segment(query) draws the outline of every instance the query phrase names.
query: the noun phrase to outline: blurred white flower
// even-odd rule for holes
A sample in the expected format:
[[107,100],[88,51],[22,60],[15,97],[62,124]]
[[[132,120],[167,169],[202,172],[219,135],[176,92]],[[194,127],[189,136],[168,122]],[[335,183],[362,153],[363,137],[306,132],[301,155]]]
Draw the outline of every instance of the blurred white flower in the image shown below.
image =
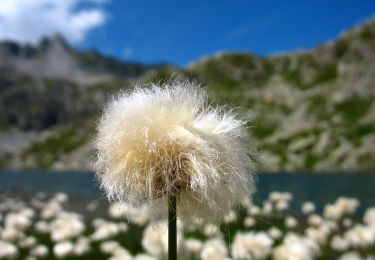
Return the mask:
[[350,229],[345,232],[344,237],[347,242],[353,247],[359,247],[364,248],[375,244],[375,231],[371,229],[367,226],[359,224],[357,224],[357,225]]
[[220,233],[220,229],[218,225],[210,223],[209,223],[205,225],[203,230],[203,234],[208,237],[211,237],[216,236]]
[[363,220],[364,222],[365,223],[370,226],[375,227],[375,207],[371,207],[371,208],[366,209]]
[[43,245],[38,245],[34,247],[31,251],[31,255],[37,257],[43,257],[47,256],[49,251],[47,246]]
[[261,209],[262,214],[267,216],[272,214],[273,210],[273,206],[271,202],[269,201],[264,201],[263,204],[262,211]]
[[74,255],[77,256],[81,256],[89,252],[90,250],[90,240],[88,238],[84,237],[79,237],[74,245]]
[[109,260],[133,260],[133,258],[129,252],[129,251],[122,247],[118,247],[120,248],[116,248],[111,254],[111,257],[109,257]]
[[64,242],[59,242],[53,246],[53,252],[56,257],[61,258],[65,258],[65,257],[73,255],[74,251],[74,246],[72,242],[68,241],[62,241]]
[[57,192],[59,193],[56,193],[54,197],[51,199],[59,203],[64,203],[68,201],[68,196],[67,194],[62,192]]
[[352,251],[351,252],[347,252],[340,257],[339,260],[363,260],[363,259],[359,253]]
[[356,211],[359,206],[359,202],[357,199],[353,198],[339,197],[334,204],[327,204],[324,208],[324,212],[323,214],[325,218],[334,220],[338,220],[342,218],[344,216],[348,214],[352,214]]
[[120,246],[119,242],[112,240],[108,240],[110,241],[104,241],[101,243],[99,249],[100,247],[101,252],[109,254],[115,251],[116,249],[121,248],[121,244]]
[[269,236],[273,239],[278,239],[282,237],[282,235],[283,235],[281,230],[275,227],[271,227],[268,231]]
[[275,209],[278,211],[285,211],[289,209],[289,202],[285,200],[280,200],[282,201],[277,201],[275,205]]
[[[168,231],[167,224],[163,222],[153,223],[148,225],[144,231],[142,242],[142,245],[146,252],[160,259],[166,259],[168,256]],[[178,254],[181,253],[184,246],[183,243],[184,243],[180,228],[178,228],[177,233],[177,250]]]
[[235,236],[234,240],[232,244],[232,256],[236,259],[266,259],[271,252],[273,241],[267,233],[261,232],[257,233],[253,232],[243,233],[238,231]]
[[160,260],[155,257],[145,254],[140,254],[136,256],[135,256],[133,260]]
[[46,221],[42,220],[41,220],[37,222],[36,222],[34,227],[36,231],[42,234],[46,234],[50,232],[50,226]]
[[331,241],[331,248],[337,251],[346,251],[349,247],[349,243],[343,238],[337,235],[334,235]]
[[276,203],[280,201],[284,201],[288,202],[292,200],[293,198],[293,197],[292,193],[288,192],[282,192],[274,191],[269,194],[269,200],[274,203]]
[[126,224],[124,223],[117,223],[101,220],[103,221],[98,221],[94,224],[95,226],[95,230],[93,234],[91,234],[91,239],[94,241],[104,240],[123,232],[126,232],[128,228]]
[[188,238],[190,239],[186,239],[185,242],[184,241],[186,251],[195,255],[197,255],[199,254],[201,250],[203,245],[202,241],[196,239]]
[[309,238],[316,242],[316,243],[320,245],[324,245],[327,241],[328,236],[329,234],[329,230],[326,229],[321,227],[310,227],[305,230],[305,236]]
[[126,217],[128,213],[128,209],[125,205],[125,204],[118,201],[111,203],[108,209],[110,217],[114,218],[115,219],[126,218]]
[[225,214],[223,218],[223,222],[227,224],[232,223],[236,221],[237,221],[237,214],[234,210],[230,210],[227,214]]
[[284,223],[287,228],[291,229],[295,228],[298,224],[298,223],[297,219],[291,216],[287,216],[285,219]]
[[62,212],[56,219],[51,222],[50,227],[51,233],[51,237],[53,241],[62,241],[70,239],[77,237],[82,234],[82,233],[85,229],[85,224],[81,221],[81,216],[75,213]]
[[204,260],[223,259],[223,260],[227,258],[228,252],[227,248],[224,241],[220,238],[212,238],[204,242],[200,255],[200,259]]
[[244,220],[244,226],[248,228],[250,228],[254,226],[255,226],[256,222],[256,220],[252,217],[246,217]]
[[260,214],[261,213],[261,209],[257,206],[253,205],[248,209],[248,214],[252,216],[255,216]]
[[19,230],[12,227],[7,227],[1,231],[1,238],[8,241],[13,242],[15,242],[19,240],[25,236],[23,232]]
[[34,207],[36,209],[40,209],[44,207],[46,203],[45,202],[40,200],[41,199],[33,198],[30,203],[32,207]]
[[58,203],[52,200],[53,201],[48,202],[43,209],[42,208],[41,215],[42,219],[46,219],[47,220],[52,218],[56,216],[61,212],[63,211],[62,206]]
[[310,260],[315,259],[315,256],[319,253],[319,249],[318,245],[310,239],[302,237],[292,233],[288,233],[285,237],[283,243],[274,249],[273,254],[273,259],[278,260]]
[[0,240],[0,259],[12,259],[17,257],[18,255],[18,250],[16,246],[8,242]]
[[316,214],[313,214],[309,216],[307,220],[308,224],[312,226],[319,226],[323,221],[322,217]]
[[315,212],[316,208],[314,203],[312,202],[304,202],[302,205],[301,209],[302,213],[307,215],[312,213]]
[[121,219],[125,218],[131,221],[132,223],[140,225],[144,225],[148,220],[148,208],[144,205],[137,207],[133,207],[129,204],[117,201],[112,203],[111,204],[109,208],[109,214],[112,218],[117,219]]
[[248,135],[244,121],[236,118],[234,112],[225,112],[220,108],[207,107],[207,94],[192,83],[187,82],[173,82],[162,86],[152,85],[148,88],[137,88],[132,93],[119,95],[106,106],[103,116],[98,126],[98,132],[95,142],[97,153],[96,167],[101,184],[107,193],[108,198],[126,202],[136,207],[145,202],[152,205],[153,210],[148,213],[152,216],[159,216],[166,213],[167,196],[177,196],[178,204],[185,207],[179,207],[177,213],[180,218],[187,220],[200,217],[217,221],[235,205],[240,203],[244,197],[252,193],[254,189],[251,173],[254,168],[254,162],[249,154]]
[[37,242],[36,238],[31,236],[29,236],[22,238],[19,242],[20,249],[21,248],[29,248],[35,245]]
[[31,218],[26,214],[24,214],[21,212],[17,213],[10,213],[6,215],[5,220],[5,227],[14,228],[18,230],[24,230],[31,226],[32,222]]

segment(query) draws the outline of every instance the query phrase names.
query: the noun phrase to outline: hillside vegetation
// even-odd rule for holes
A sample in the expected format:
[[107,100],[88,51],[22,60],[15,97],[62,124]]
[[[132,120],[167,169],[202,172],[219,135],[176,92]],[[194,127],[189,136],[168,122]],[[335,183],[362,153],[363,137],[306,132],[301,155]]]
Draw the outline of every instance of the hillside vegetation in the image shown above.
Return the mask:
[[257,150],[260,169],[270,171],[300,171],[304,170],[325,171],[345,170],[350,171],[375,171],[375,20],[374,18],[341,34],[338,38],[307,51],[299,51],[263,57],[248,53],[220,53],[203,58],[182,69],[166,65],[127,64],[92,51],[80,52],[71,48],[58,36],[44,40],[37,46],[22,46],[16,43],[6,42],[0,44],[0,167],[6,168],[91,169],[90,158],[95,155],[89,145],[95,126],[95,122],[103,104],[108,96],[121,89],[130,89],[133,83],[162,82],[175,75],[195,80],[208,88],[212,104],[229,104],[236,107],[242,115],[251,119],[249,126],[252,144]]

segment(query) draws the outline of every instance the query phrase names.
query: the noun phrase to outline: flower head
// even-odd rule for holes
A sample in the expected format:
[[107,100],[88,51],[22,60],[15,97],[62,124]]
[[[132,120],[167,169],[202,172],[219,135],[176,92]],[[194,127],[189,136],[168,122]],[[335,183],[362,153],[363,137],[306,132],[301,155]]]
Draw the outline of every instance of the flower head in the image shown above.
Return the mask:
[[[136,88],[132,93],[122,93],[111,100],[106,107],[97,129],[98,133],[94,144],[97,151],[96,167],[101,184],[110,199],[117,199],[135,206],[146,203],[157,208],[166,203],[168,197],[175,196],[179,205],[178,216],[187,219],[191,217],[203,217],[216,218],[225,214],[235,204],[239,203],[253,191],[252,174],[254,164],[249,152],[247,132],[244,121],[237,118],[233,112],[224,112],[222,108],[208,106],[206,92],[189,82],[174,82],[162,86],[152,85],[148,88]],[[156,215],[161,212],[153,211]]]

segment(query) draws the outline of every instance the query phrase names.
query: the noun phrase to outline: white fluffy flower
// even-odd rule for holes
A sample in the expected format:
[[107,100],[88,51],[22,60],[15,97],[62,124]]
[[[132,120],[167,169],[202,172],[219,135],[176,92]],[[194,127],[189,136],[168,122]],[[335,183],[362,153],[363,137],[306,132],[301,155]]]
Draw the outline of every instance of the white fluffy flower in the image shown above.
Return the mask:
[[112,203],[111,204],[108,209],[110,217],[117,219],[126,218],[126,217],[128,213],[128,208],[122,203],[118,201]]
[[[247,213],[252,216],[256,216],[260,214],[261,213],[261,209],[257,206],[253,205],[249,208],[248,207]],[[271,206],[272,208],[272,205]]]
[[66,193],[62,192],[57,192],[59,193],[56,193],[54,197],[51,199],[59,203],[64,203],[68,201],[68,195]]
[[203,229],[203,234],[208,237],[212,237],[218,235],[220,233],[220,229],[219,226],[216,225],[211,223],[209,223],[205,225]]
[[305,232],[306,236],[314,241],[318,244],[320,245],[324,245],[326,243],[328,235],[329,235],[329,230],[326,229],[321,227],[318,228],[314,227],[310,227],[305,230]]
[[74,255],[77,256],[81,256],[85,254],[90,251],[90,242],[88,238],[84,237],[80,237],[76,242],[74,246]]
[[113,253],[112,251],[112,256],[108,259],[111,260],[133,260],[133,258],[129,251],[127,249],[120,247],[121,248],[117,248]]
[[293,198],[293,194],[289,192],[282,192],[274,191],[269,194],[269,200],[272,202],[276,203],[280,201],[287,201],[287,202],[292,200]]
[[74,247],[73,243],[72,243],[68,241],[62,241],[64,242],[60,242],[54,245],[53,250],[54,255],[59,258],[63,258],[68,256],[73,255],[74,251]]
[[[166,259],[168,255],[168,231],[166,223],[162,222],[157,223],[149,224],[144,231],[142,242],[142,244],[147,253],[151,254],[159,259]],[[177,252],[180,253],[183,246],[183,239],[180,228],[178,228],[177,233]]]
[[370,207],[372,208],[368,208],[365,213],[364,216],[363,220],[364,222],[365,223],[370,226],[375,227],[375,207]]
[[112,203],[111,204],[109,208],[109,214],[112,218],[117,219],[125,218],[129,220],[133,223],[139,225],[144,225],[148,220],[149,216],[149,212],[148,208],[143,205],[144,206],[137,207],[135,208],[130,205],[129,204],[117,201]]
[[323,222],[323,218],[320,216],[316,214],[313,214],[309,216],[307,220],[308,224],[312,226],[318,226]]
[[[146,202],[154,203],[155,209],[163,210],[159,203],[165,204],[168,196],[177,196],[177,204],[185,206],[178,209],[179,217],[191,220],[193,216],[219,220],[235,204],[239,203],[254,190],[251,175],[255,164],[249,155],[248,136],[244,121],[240,120],[231,112],[224,112],[219,108],[207,107],[207,94],[189,82],[176,82],[169,85],[159,86],[153,85],[148,88],[138,88],[130,94],[122,94],[113,99],[106,107],[104,114],[98,126],[98,132],[95,142],[97,153],[96,167],[100,181],[110,199],[117,199],[136,206]],[[162,214],[154,210],[153,215]]]
[[319,248],[315,242],[310,239],[303,237],[297,235],[292,233],[288,233],[284,239],[283,243],[274,249],[273,254],[273,259],[278,260],[311,260],[316,258],[314,257],[318,254]]
[[232,223],[236,221],[237,221],[237,214],[234,210],[230,210],[227,214],[225,214],[223,218],[223,222],[227,224]]
[[85,225],[82,221],[80,215],[73,213],[69,213],[65,212],[60,214],[58,218],[54,220],[51,224],[50,231],[51,229],[51,237],[53,241],[61,241],[66,240],[77,237],[78,236],[85,230]]
[[203,244],[200,240],[189,238],[190,239],[186,239],[184,245],[185,243],[185,248],[187,252],[195,254],[199,254],[199,253],[202,248]]
[[344,251],[348,249],[349,245],[349,243],[343,238],[337,235],[334,235],[331,241],[331,248],[337,251]]
[[281,230],[275,227],[271,227],[268,231],[269,236],[273,239],[277,239],[281,238],[283,234]]
[[18,250],[16,246],[8,242],[0,240],[0,259],[12,259],[18,256]]
[[340,260],[361,260],[363,259],[359,253],[352,251],[350,252],[348,252],[342,255],[339,259]]
[[323,214],[325,218],[335,220],[339,220],[344,216],[348,214],[352,214],[356,211],[359,206],[359,202],[357,199],[353,198],[339,197],[334,204],[327,204],[324,208],[324,212]]
[[244,233],[238,232],[235,236],[234,241],[232,245],[232,256],[236,259],[266,259],[271,252],[273,241],[268,234],[261,232],[257,233],[253,232]]
[[23,238],[19,241],[19,244],[20,248],[29,248],[35,245],[37,242],[36,238],[32,236],[28,236]]
[[314,203],[310,202],[304,202],[302,205],[301,209],[302,213],[308,215],[306,214],[310,214],[313,213],[316,209],[316,207]]
[[356,247],[360,247],[364,248],[375,244],[375,231],[371,229],[367,226],[358,224],[351,229],[345,232],[344,236],[346,240],[351,246]]
[[91,239],[94,241],[98,241],[107,239],[120,233],[125,232],[127,231],[128,227],[125,223],[116,223],[108,221],[102,220],[96,220],[98,221],[94,221],[95,230],[94,231],[92,235],[91,233]]
[[244,226],[248,228],[249,228],[253,227],[256,223],[256,222],[255,218],[251,217],[246,217],[244,220]]
[[277,201],[275,205],[275,209],[278,211],[285,211],[289,209],[289,202],[285,200],[281,200],[283,201]]
[[41,213],[41,217],[44,219],[50,219],[54,217],[59,215],[63,210],[61,205],[53,200],[49,201],[42,210]]
[[227,258],[228,252],[227,248],[224,241],[220,238],[214,238],[207,240],[203,245],[200,255],[200,259],[205,260],[215,260],[213,259],[223,260]]
[[48,247],[44,245],[38,245],[34,247],[31,251],[31,255],[37,257],[43,257],[47,256],[49,251],[48,252]]
[[23,232],[19,230],[12,227],[6,227],[5,229],[1,230],[1,238],[8,241],[13,242],[15,242],[19,240],[25,236]]
[[134,260],[158,260],[157,258],[146,254],[138,254],[140,255],[136,255],[133,259]]
[[273,206],[271,202],[269,201],[264,201],[263,204],[262,211],[261,209],[262,214],[267,216],[272,214],[273,210]]
[[40,233],[45,234],[50,232],[50,225],[45,221],[41,220],[41,221],[36,222],[35,226],[35,230]]
[[15,228],[16,229],[20,230],[24,230],[30,226],[32,222],[31,221],[30,217],[28,215],[21,213],[9,213],[5,218],[5,227]]
[[291,216],[287,216],[285,219],[285,225],[286,227],[291,229],[295,228],[298,224],[298,223],[297,219]]
[[110,241],[105,241],[100,244],[100,248],[101,252],[108,254],[115,251],[116,249],[121,248],[121,246],[118,241],[108,240]]

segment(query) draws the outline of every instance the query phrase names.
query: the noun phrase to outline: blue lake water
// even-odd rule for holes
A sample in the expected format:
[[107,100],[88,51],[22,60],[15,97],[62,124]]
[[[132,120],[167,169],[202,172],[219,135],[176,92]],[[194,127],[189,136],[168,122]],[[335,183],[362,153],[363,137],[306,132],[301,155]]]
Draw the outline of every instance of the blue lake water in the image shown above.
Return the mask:
[[[324,205],[335,201],[340,196],[354,197],[360,200],[361,204],[360,213],[366,208],[370,206],[375,206],[375,173],[326,173],[322,174],[302,173],[265,173],[257,175],[257,191],[253,196],[255,202],[259,202],[267,198],[268,194],[273,191],[288,191],[294,194],[294,198],[291,210],[297,212],[300,206],[303,201],[312,201],[317,204],[319,210]],[[72,197],[87,200],[99,199],[104,200],[103,192],[100,191],[98,183],[93,172],[59,172],[37,171],[0,171],[0,193],[17,196],[27,196],[41,191],[49,194],[61,191],[66,193]]]

